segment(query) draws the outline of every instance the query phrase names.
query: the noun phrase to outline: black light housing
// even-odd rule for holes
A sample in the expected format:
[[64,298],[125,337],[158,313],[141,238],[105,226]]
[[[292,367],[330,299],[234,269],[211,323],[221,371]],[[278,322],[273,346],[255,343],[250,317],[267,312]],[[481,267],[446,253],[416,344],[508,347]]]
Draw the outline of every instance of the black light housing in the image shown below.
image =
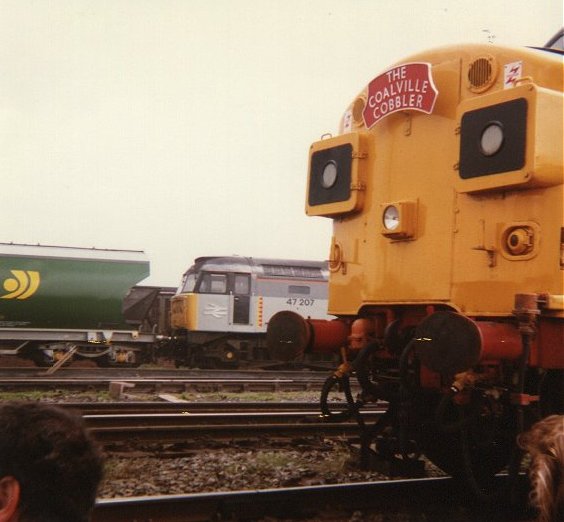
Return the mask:
[[332,218],[361,210],[363,205],[367,176],[372,164],[370,151],[374,151],[374,135],[366,132],[353,132],[333,137],[326,138],[312,144],[310,148],[309,162],[308,185],[306,199],[306,214],[312,216],[323,216]]
[[348,200],[350,196],[352,156],[353,149],[351,143],[348,143],[338,146],[314,152],[311,157],[310,183],[309,186],[308,201],[309,205],[315,205],[331,203]]
[[461,179],[467,179],[494,174],[519,170],[525,165],[526,134],[527,126],[527,112],[528,104],[526,99],[519,98],[510,101],[467,112],[462,116],[459,167],[459,171]]

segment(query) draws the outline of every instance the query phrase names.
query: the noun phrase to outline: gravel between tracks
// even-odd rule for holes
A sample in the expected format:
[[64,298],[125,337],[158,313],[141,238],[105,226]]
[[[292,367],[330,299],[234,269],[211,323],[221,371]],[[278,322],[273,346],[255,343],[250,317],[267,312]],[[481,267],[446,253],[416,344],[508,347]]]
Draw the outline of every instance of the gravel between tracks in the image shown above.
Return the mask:
[[[248,447],[243,444],[214,444],[213,449],[203,449],[201,444],[192,450],[169,448],[163,453],[163,446],[154,445],[120,448],[108,452],[106,466],[106,476],[100,490],[100,497],[105,498],[165,494],[179,494],[212,491],[227,491],[338,483],[343,482],[382,480],[390,477],[385,471],[361,471],[358,465],[359,459],[358,452],[343,441],[325,440],[296,440],[291,443],[262,441],[258,450],[255,442],[249,442]],[[206,394],[200,393],[184,394],[182,398],[191,402],[213,401],[232,402],[264,400],[269,401],[318,401],[320,392],[308,392],[287,392],[276,394],[261,394],[260,398],[255,394],[223,393]],[[41,398],[47,402],[99,402],[107,399],[96,394],[65,392]],[[122,401],[161,400],[159,396],[147,395],[143,396],[125,394]],[[425,470],[432,474],[439,473],[430,463]],[[174,453],[182,453],[178,458]]]
[[287,448],[273,447],[269,449],[251,450],[239,447],[216,448],[212,450],[196,451],[191,455],[178,458],[159,458],[142,454],[122,456],[114,455],[108,458],[105,481],[100,491],[100,497],[131,496],[165,494],[179,494],[214,491],[229,491],[299,486],[382,479],[385,475],[375,472],[363,472],[356,470],[347,448],[326,440],[325,449]]
[[[349,446],[345,441],[323,439],[316,441],[297,439],[290,443],[263,441],[259,449],[239,443],[225,444],[216,444],[211,447],[180,448],[172,446],[165,448],[157,445],[138,447],[113,448],[107,452],[105,477],[99,491],[99,498],[112,498],[151,495],[182,494],[218,491],[230,491],[382,480],[398,478],[402,475],[390,476],[386,469],[366,471],[360,470],[358,450]],[[350,511],[346,513],[321,513],[319,518],[307,519],[308,522],[322,521],[327,522],[347,521],[352,522],[428,522],[426,515],[415,513],[376,514]],[[219,401],[232,402],[262,400],[251,394],[218,393],[214,394],[191,394],[182,398],[192,401]],[[103,402],[111,399],[94,394],[61,392],[40,398],[45,402]],[[261,399],[273,401],[318,401],[318,392],[288,392]],[[451,522],[469,522],[466,513],[450,513],[443,520]],[[160,400],[157,396],[125,395],[123,401]],[[425,470],[428,475],[442,474],[433,465],[425,464]],[[266,518],[263,522],[276,522],[276,518]]]

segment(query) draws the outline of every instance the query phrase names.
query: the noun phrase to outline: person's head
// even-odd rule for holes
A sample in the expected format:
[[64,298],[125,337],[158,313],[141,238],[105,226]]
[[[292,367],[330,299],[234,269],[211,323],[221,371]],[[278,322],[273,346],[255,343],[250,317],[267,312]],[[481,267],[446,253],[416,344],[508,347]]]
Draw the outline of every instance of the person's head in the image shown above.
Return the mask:
[[89,519],[103,471],[103,462],[101,452],[87,432],[81,417],[57,407],[35,402],[13,402],[0,405],[0,522],[83,522]]
[[561,520],[564,515],[564,415],[552,415],[534,424],[529,431],[519,436],[518,441],[519,445],[531,455],[530,473],[531,489],[531,502],[539,511],[539,522],[549,522],[553,520]]
[[351,332],[348,338],[349,348],[354,351],[359,351],[367,347],[370,343],[374,342],[375,330],[373,321],[367,318],[359,318],[354,321],[351,326]]

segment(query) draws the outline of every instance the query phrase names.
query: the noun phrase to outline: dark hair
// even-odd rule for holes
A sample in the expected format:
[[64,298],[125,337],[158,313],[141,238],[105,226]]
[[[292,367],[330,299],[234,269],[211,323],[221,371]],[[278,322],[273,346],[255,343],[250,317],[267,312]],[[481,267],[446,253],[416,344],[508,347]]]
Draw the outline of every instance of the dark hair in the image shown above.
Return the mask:
[[101,452],[86,430],[81,417],[61,408],[36,402],[13,402],[0,405],[0,477],[13,476],[20,483],[20,498],[18,513],[21,521],[48,522],[83,522],[88,520],[96,498],[97,488],[103,474],[103,462]]

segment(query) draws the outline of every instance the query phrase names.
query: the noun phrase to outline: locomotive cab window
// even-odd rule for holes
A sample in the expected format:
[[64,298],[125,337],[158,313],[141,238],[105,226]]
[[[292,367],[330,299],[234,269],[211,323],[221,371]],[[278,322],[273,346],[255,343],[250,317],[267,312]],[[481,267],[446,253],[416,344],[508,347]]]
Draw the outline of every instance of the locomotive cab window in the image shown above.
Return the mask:
[[194,291],[194,289],[196,282],[196,274],[192,272],[185,276],[181,289],[182,294],[183,293],[190,293]]
[[234,284],[233,291],[235,295],[250,295],[250,276],[246,274],[234,274]]
[[207,273],[203,273],[200,279],[198,287],[198,293],[219,294],[225,294],[227,291],[227,274]]

